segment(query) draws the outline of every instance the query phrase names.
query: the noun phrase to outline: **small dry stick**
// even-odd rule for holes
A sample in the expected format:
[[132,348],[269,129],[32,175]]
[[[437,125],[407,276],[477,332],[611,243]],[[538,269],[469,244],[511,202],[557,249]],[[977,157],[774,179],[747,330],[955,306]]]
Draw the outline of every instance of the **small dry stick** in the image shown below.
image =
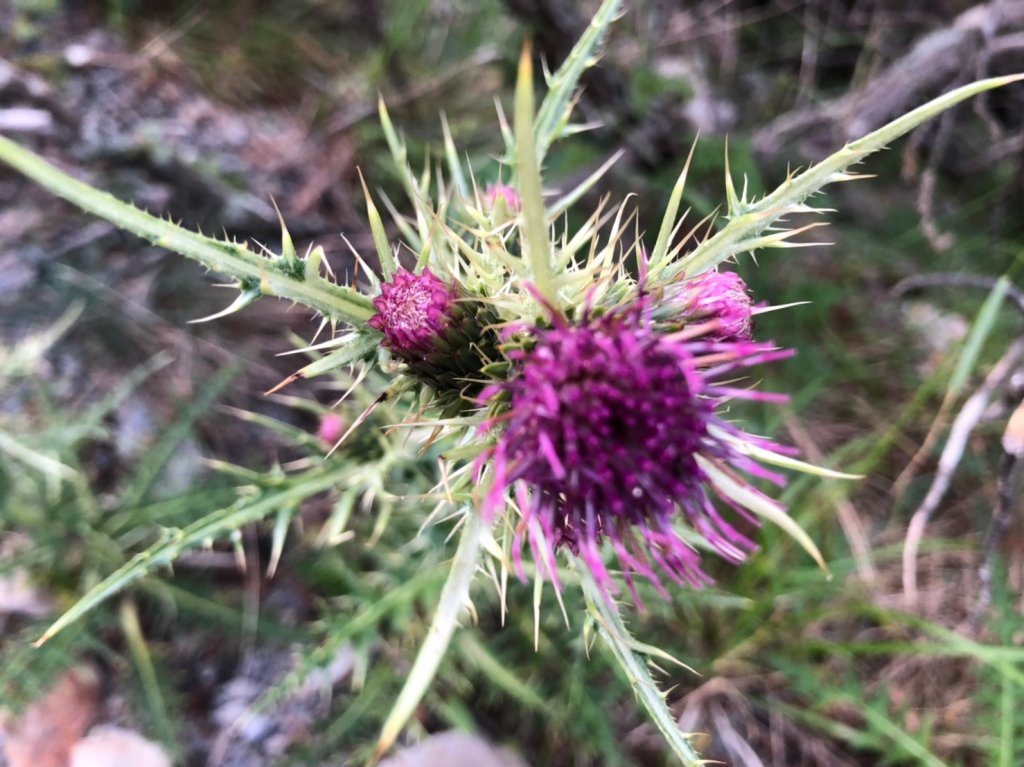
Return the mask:
[[[957,110],[952,108],[942,116],[930,151],[927,164],[920,178],[916,202],[921,228],[933,249],[938,252],[945,252],[953,246],[955,239],[951,232],[941,230],[936,220],[934,208],[935,198],[934,194],[937,181],[939,166],[946,154],[954,134]],[[958,78],[956,85],[961,85],[967,82],[967,78]]]
[[971,625],[976,628],[985,612],[992,602],[992,580],[994,560],[1010,523],[1011,511],[1014,490],[1024,470],[1024,427],[1024,402],[1021,402],[1010,417],[1002,441],[1004,453],[1000,475],[998,501],[984,544],[982,562],[979,568],[979,577],[980,583],[979,600],[971,619]]
[[953,423],[947,443],[940,458],[935,478],[924,500],[914,514],[909,525],[903,554],[903,580],[905,605],[909,608],[917,602],[917,579],[916,560],[919,547],[926,526],[948,489],[952,476],[962,457],[969,435],[980,419],[993,394],[1009,377],[1024,357],[1024,338],[1018,338],[1010,347],[989,373],[982,384],[966,402]]
[[[894,482],[892,493],[894,501],[902,497],[945,427],[948,415],[955,401],[956,393],[948,391],[941,404],[932,426],[921,445]],[[997,283],[997,278],[984,275],[952,273],[943,272],[909,277],[896,284],[890,292],[897,298],[918,289],[932,287],[971,287],[991,291]],[[1012,285],[1007,288],[1006,296],[1024,313],[1024,292]]]
[[[942,272],[932,273],[912,276],[899,281],[890,291],[896,297],[901,297],[906,294],[923,288],[936,287],[968,287],[982,289],[988,291],[994,290],[999,278],[986,275]],[[1006,292],[1006,297],[1015,304],[1020,311],[1024,314],[1024,292],[1013,285],[1009,285]]]

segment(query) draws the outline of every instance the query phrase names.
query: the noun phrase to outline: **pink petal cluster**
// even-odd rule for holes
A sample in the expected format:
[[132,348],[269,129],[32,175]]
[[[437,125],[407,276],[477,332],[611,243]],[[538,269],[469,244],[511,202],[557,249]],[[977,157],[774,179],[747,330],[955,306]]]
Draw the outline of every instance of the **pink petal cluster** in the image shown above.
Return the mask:
[[691,321],[717,321],[717,329],[709,333],[709,337],[725,341],[751,340],[752,334],[752,301],[745,282],[734,272],[712,270],[681,282],[668,291],[669,301],[682,306],[681,315]]
[[741,431],[717,411],[728,399],[777,400],[786,398],[720,383],[737,377],[740,369],[788,356],[792,353],[753,341],[720,341],[684,333],[666,334],[654,330],[646,298],[625,309],[573,323],[556,316],[551,327],[533,329],[525,346],[509,354],[514,370],[508,381],[492,385],[481,393],[482,402],[501,394],[508,400],[508,409],[494,416],[484,427],[498,438],[476,466],[491,465],[493,474],[484,512],[496,513],[511,495],[522,515],[513,548],[522,577],[520,551],[526,538],[540,572],[557,583],[554,554],[562,546],[578,556],[608,592],[616,591],[599,549],[608,540],[635,598],[634,575],[643,575],[664,593],[660,575],[699,587],[710,580],[700,567],[700,555],[680,533],[680,526],[689,526],[725,559],[740,562],[756,545],[730,521],[738,517],[753,523],[752,515],[714,487],[704,467],[710,465],[745,484],[745,475],[783,482],[736,447],[736,440],[770,449],[777,447]]
[[431,353],[436,347],[437,339],[443,339],[450,324],[455,300],[458,296],[456,286],[442,280],[425,268],[419,275],[399,268],[390,282],[382,284],[380,295],[372,300],[377,313],[368,321],[368,325],[384,333],[384,345],[399,357],[407,361],[415,361]]

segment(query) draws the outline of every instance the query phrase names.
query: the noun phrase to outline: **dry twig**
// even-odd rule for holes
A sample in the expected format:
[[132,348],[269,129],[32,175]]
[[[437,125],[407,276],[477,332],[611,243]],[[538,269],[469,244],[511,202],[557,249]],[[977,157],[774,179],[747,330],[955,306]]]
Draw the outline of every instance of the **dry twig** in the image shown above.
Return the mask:
[[[893,295],[898,297],[922,288],[939,286],[980,288],[989,291],[995,288],[998,279],[985,275],[950,273],[943,272],[909,277],[896,284],[891,291]],[[953,393],[947,393],[927,435],[906,466],[895,480],[891,494],[894,500],[900,499],[917,473],[926,456],[930,454],[931,450],[945,426],[954,401]],[[1024,292],[1010,284],[1005,294],[1024,314]]]
[[[830,146],[836,139],[853,140],[867,134],[910,106],[920,101],[923,95],[947,88],[965,72],[973,72],[978,67],[986,68],[994,57],[1019,47],[1019,37],[1024,24],[1024,0],[993,0],[973,7],[958,16],[951,25],[925,36],[904,56],[894,62],[863,86],[838,99],[808,108],[798,108],[780,116],[758,131],[754,139],[755,149],[762,154],[772,154],[781,145]],[[816,136],[828,133],[828,142],[800,140],[810,134]]]
[[1001,542],[1006,534],[1011,519],[1011,507],[1014,490],[1024,472],[1024,411],[1024,402],[1020,402],[1010,418],[1002,440],[1004,455],[999,480],[998,503],[984,543],[982,561],[979,567],[979,577],[981,584],[977,606],[972,616],[971,623],[975,628],[985,611],[992,604],[992,579],[995,559]]
[[935,478],[924,500],[914,514],[909,525],[903,555],[903,572],[904,600],[907,607],[913,607],[917,599],[917,579],[916,560],[919,547],[925,528],[948,489],[952,476],[962,457],[969,435],[978,422],[993,395],[1011,375],[1024,358],[1024,338],[1018,338],[987,375],[983,383],[965,403],[953,423],[947,443],[940,458]]

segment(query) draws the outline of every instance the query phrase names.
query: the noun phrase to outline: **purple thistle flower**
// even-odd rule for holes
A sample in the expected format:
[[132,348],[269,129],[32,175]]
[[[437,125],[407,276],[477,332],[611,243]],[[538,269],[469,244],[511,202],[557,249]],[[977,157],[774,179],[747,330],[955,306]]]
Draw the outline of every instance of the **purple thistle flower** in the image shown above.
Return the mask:
[[712,270],[676,284],[668,289],[669,304],[682,305],[681,315],[688,320],[715,320],[718,324],[717,329],[709,333],[707,337],[723,341],[749,341],[752,336],[752,302],[745,282],[734,272]]
[[513,545],[516,567],[523,578],[521,554],[525,534],[540,572],[558,585],[553,553],[563,546],[579,557],[607,592],[617,591],[598,551],[605,539],[610,542],[635,600],[634,575],[646,576],[666,596],[659,572],[678,582],[700,587],[711,580],[700,568],[700,554],[680,535],[676,525],[684,522],[725,559],[739,563],[756,546],[720,512],[715,496],[738,516],[753,522],[752,515],[714,488],[704,467],[711,466],[742,483],[742,474],[764,478],[781,485],[783,480],[741,452],[736,441],[776,450],[777,446],[741,431],[715,412],[727,399],[779,400],[785,397],[735,388],[718,382],[741,368],[789,356],[791,352],[748,341],[714,341],[701,336],[714,326],[693,327],[674,334],[658,333],[651,324],[648,300],[642,299],[630,307],[598,317],[587,316],[577,325],[555,316],[552,328],[534,328],[523,348],[507,353],[515,370],[509,380],[488,387],[481,394],[481,402],[504,394],[508,409],[492,417],[483,428],[501,432],[496,443],[477,462],[478,471],[490,461],[494,474],[483,512],[493,514],[503,508],[511,490],[521,517]]
[[417,360],[428,354],[435,348],[437,339],[444,337],[451,320],[454,302],[458,295],[455,286],[440,279],[426,268],[418,275],[399,268],[390,282],[381,284],[381,294],[372,301],[377,313],[368,321],[368,325],[384,333],[384,345],[400,358],[408,362]]

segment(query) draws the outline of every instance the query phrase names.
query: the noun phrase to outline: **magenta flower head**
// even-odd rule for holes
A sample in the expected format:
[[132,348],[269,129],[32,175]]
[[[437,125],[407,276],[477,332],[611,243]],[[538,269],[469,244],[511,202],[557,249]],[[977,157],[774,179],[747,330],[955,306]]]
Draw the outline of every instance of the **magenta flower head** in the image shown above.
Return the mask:
[[558,584],[553,554],[562,546],[578,556],[608,593],[616,591],[599,549],[608,540],[635,600],[634,575],[644,575],[665,595],[660,573],[677,582],[700,586],[709,582],[693,544],[695,531],[711,549],[732,562],[741,561],[756,546],[728,517],[754,518],[737,500],[736,488],[764,497],[747,485],[743,475],[783,481],[748,456],[743,444],[772,450],[771,444],[740,431],[716,412],[727,399],[781,399],[718,382],[736,378],[738,369],[790,355],[769,345],[745,341],[721,342],[699,337],[700,328],[666,335],[653,328],[646,298],[629,307],[574,323],[556,317],[551,328],[534,328],[522,348],[508,353],[514,370],[508,380],[483,390],[481,400],[500,397],[507,409],[497,412],[484,427],[498,434],[496,444],[477,462],[478,470],[490,462],[494,473],[483,511],[493,514],[512,500],[522,516],[512,549],[522,578],[521,552],[525,533],[540,573]]
[[377,312],[368,322],[369,326],[384,333],[383,344],[398,359],[406,364],[405,372],[434,389],[443,407],[473,405],[481,387],[482,367],[498,357],[497,338],[492,328],[496,321],[493,311],[480,301],[465,299],[456,285],[442,280],[427,269],[415,274],[399,268],[390,282],[381,284],[381,294],[372,301]]
[[711,331],[708,337],[724,341],[750,340],[752,335],[752,302],[745,282],[734,272],[712,270],[678,283],[667,291],[669,304],[680,307],[680,316],[688,322],[716,320],[718,324],[717,330]]
[[408,362],[418,360],[433,350],[437,339],[445,336],[452,319],[452,311],[457,292],[455,286],[436,277],[429,269],[425,269],[418,275],[399,268],[390,282],[381,284],[381,294],[372,301],[377,313],[367,323],[384,334],[384,345],[400,358]]

